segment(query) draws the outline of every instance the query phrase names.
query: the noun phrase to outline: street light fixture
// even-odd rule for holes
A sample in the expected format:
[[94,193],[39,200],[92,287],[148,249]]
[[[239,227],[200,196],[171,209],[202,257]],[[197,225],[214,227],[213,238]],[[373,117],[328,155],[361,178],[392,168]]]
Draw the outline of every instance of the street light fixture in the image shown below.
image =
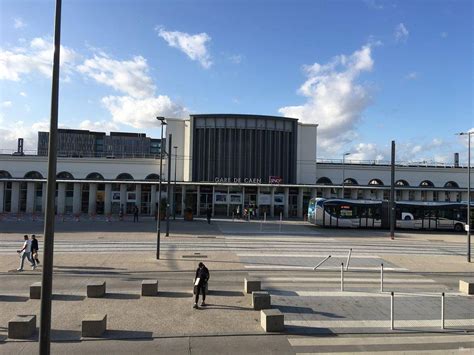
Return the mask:
[[342,165],[343,163],[342,172],[342,197],[344,200],[345,196],[344,194],[345,190],[345,157],[351,154],[350,152],[347,152],[343,154],[342,159]]
[[157,240],[156,259],[160,259],[160,237],[161,219],[161,215],[160,217],[161,211],[160,212],[161,207],[161,196],[162,189],[161,191],[162,177],[162,171],[163,149],[164,148],[163,141],[163,134],[164,126],[168,124],[165,121],[165,117],[159,116],[155,118],[161,122],[161,129],[160,152],[160,163],[159,186],[158,200],[157,219]]
[[176,192],[176,179],[177,173],[176,175],[177,163],[177,152],[178,146],[174,146],[175,154],[175,159],[174,174],[174,178],[173,197],[173,218],[175,221],[176,217],[176,198],[175,200]]
[[467,191],[467,225],[466,223],[467,229],[467,260],[470,264],[471,260],[471,240],[470,219],[470,204],[471,206],[470,199],[471,201],[470,194],[470,169],[471,171],[470,162],[471,158],[470,157],[471,147],[470,142],[471,144],[471,137],[474,133],[474,131],[470,131],[466,132],[463,132],[456,134],[462,136],[467,135],[468,137],[468,164]]

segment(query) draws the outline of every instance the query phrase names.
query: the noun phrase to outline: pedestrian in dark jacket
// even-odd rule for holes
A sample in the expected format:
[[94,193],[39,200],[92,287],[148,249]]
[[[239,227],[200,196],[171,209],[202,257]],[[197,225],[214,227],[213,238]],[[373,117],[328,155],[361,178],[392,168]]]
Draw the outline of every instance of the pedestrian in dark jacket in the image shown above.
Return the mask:
[[33,260],[36,264],[37,267],[40,263],[38,253],[39,249],[38,240],[37,240],[35,235],[33,234],[31,238],[32,238],[31,240],[32,246],[31,244],[32,256]]
[[197,268],[194,282],[194,286],[195,300],[193,308],[198,308],[199,295],[202,291],[202,301],[201,306],[206,306],[205,302],[206,296],[206,291],[207,283],[210,277],[209,271],[205,265],[200,261],[198,268]]
[[212,210],[209,206],[206,211],[206,213],[208,224],[212,223],[211,222],[212,212]]

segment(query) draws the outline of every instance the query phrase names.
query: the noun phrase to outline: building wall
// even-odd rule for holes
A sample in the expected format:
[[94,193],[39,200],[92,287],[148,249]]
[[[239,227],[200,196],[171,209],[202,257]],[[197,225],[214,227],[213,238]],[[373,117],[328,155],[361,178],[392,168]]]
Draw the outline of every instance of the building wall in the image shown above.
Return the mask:
[[316,181],[316,146],[317,124],[304,124],[298,123],[298,138],[297,171],[297,184],[314,184]]

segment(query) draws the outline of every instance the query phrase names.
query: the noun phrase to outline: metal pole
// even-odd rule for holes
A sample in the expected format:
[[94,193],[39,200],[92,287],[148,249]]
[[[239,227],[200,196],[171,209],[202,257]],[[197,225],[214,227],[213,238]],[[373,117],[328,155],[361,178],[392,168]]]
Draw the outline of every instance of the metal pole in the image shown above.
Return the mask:
[[331,258],[331,255],[329,255],[319,263],[312,269],[315,270],[316,270],[316,269],[330,258]]
[[344,192],[345,188],[345,154],[343,154],[343,158],[342,163],[343,164],[342,171],[342,199],[344,199],[345,193],[344,195],[345,191]]
[[176,193],[176,188],[177,170],[177,152],[178,146],[174,146],[175,152],[175,158],[174,175],[174,179],[173,198],[173,218],[175,221],[176,217],[176,197],[175,199]]
[[60,72],[60,40],[61,18],[61,0],[56,0],[54,50],[52,81],[51,104],[50,129],[48,148],[48,163],[47,194],[45,210],[44,237],[44,252],[41,295],[40,318],[39,353],[42,355],[50,354],[51,313],[52,309],[52,291],[53,269],[55,214],[56,171],[57,165],[57,141],[58,119],[59,76]]
[[445,329],[445,294],[444,291],[441,295],[441,329]]
[[391,295],[391,313],[390,311],[391,317],[391,330],[394,330],[394,293],[392,290]]
[[380,275],[380,292],[383,292],[384,290],[383,286],[384,278],[384,267],[382,262],[381,266]]
[[346,271],[348,271],[350,260],[351,256],[352,248],[350,248],[349,251],[347,259]]
[[344,263],[341,263],[341,291],[344,291]]
[[161,121],[161,130],[160,151],[160,164],[159,185],[158,205],[157,212],[157,242],[156,259],[160,259],[160,241],[161,215],[160,217],[161,211],[161,194],[162,172],[162,164],[163,142],[163,137],[164,121],[164,117],[157,117],[157,119]]
[[471,171],[470,163],[471,157],[470,159],[471,147],[471,134],[474,133],[474,132],[468,132],[468,182],[467,187],[468,185],[467,207],[467,256],[467,260],[470,264],[471,260],[471,244],[470,215],[470,209],[471,211],[470,204],[470,179],[471,181],[470,174],[470,169]]
[[166,237],[169,237],[169,226],[170,220],[169,222],[170,216],[170,203],[171,195],[170,191],[171,163],[171,158],[172,138],[172,134],[169,134],[168,153],[168,164],[167,185],[167,204],[166,215],[167,219],[166,226]]
[[395,142],[396,141],[392,140],[391,145],[391,177],[390,200],[390,236],[392,240],[394,239],[395,221]]

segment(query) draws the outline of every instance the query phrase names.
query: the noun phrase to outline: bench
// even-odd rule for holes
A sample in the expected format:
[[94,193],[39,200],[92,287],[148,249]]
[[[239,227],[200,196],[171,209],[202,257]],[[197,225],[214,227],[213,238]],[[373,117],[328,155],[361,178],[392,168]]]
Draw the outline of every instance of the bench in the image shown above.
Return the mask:
[[277,309],[265,309],[260,311],[261,325],[265,332],[279,332],[284,330],[284,315]]
[[106,292],[106,282],[104,281],[95,281],[97,282],[92,282],[88,284],[87,285],[87,297],[92,298],[100,298],[105,296]]
[[27,339],[33,336],[36,331],[36,315],[18,315],[8,322],[8,337],[12,339]]
[[31,285],[30,286],[30,299],[41,299],[41,291],[42,283],[40,282],[36,282]]
[[460,280],[459,283],[459,290],[460,292],[465,294],[472,295],[474,294],[474,282],[470,282],[462,280]]
[[260,280],[254,279],[249,279],[245,278],[244,283],[244,292],[248,294],[250,294],[255,291],[260,291],[261,289],[261,284]]
[[106,330],[107,320],[107,314],[87,314],[82,321],[82,337],[101,337]]
[[142,282],[141,291],[141,295],[144,296],[156,296],[158,292],[158,280],[143,280]]
[[252,306],[254,310],[258,310],[267,309],[271,308],[271,297],[269,293],[264,291],[256,291],[252,292]]

